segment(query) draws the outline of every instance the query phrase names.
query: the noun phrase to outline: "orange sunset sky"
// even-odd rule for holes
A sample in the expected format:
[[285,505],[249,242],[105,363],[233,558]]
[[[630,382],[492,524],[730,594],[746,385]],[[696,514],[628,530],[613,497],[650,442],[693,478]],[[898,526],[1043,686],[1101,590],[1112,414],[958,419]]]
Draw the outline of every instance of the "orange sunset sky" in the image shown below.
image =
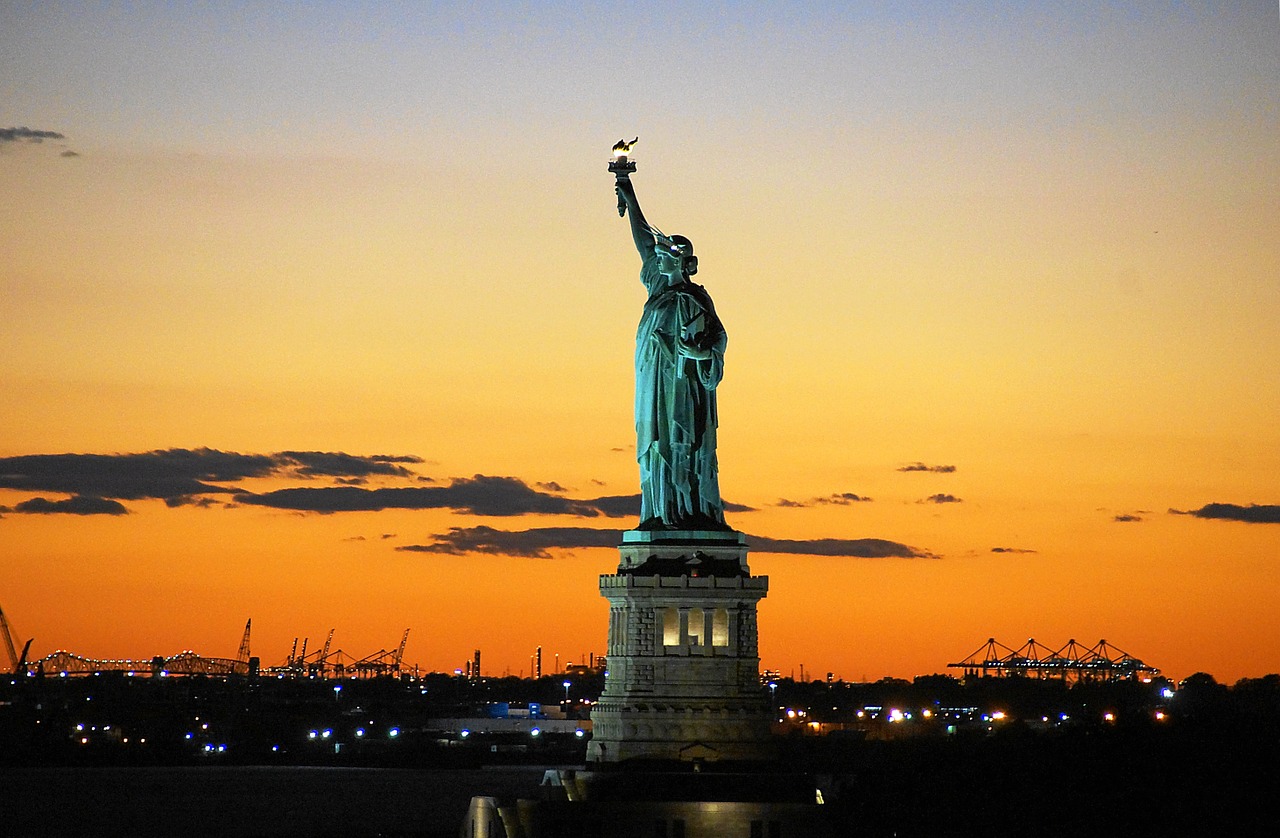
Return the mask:
[[632,344],[644,296],[637,257],[605,167],[614,141],[638,135],[636,189],[651,222],[692,239],[730,340],[719,398],[721,484],[733,526],[757,538],[750,566],[771,579],[760,613],[762,667],[857,680],[940,672],[993,637],[1008,645],[1110,642],[1179,678],[1200,670],[1226,681],[1280,671],[1280,18],[1275,1],[1257,2],[705,3],[316,3],[3,3],[0,19],[0,606],[37,657],[62,647],[87,656],[234,655],[246,618],[263,665],[280,664],[300,635],[364,656],[411,634],[405,660],[448,671],[482,648],[485,674],[527,673],[534,646],[573,662],[604,649],[608,607],[595,586],[618,562],[608,534],[636,524]]

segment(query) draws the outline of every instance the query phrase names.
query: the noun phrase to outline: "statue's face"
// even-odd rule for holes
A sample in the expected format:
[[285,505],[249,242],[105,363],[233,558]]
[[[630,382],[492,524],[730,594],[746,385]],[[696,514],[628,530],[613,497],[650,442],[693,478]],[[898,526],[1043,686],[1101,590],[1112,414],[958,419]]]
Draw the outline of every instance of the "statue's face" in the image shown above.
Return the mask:
[[674,277],[683,277],[683,259],[678,251],[674,251],[660,242],[655,249],[655,254],[658,261],[658,269],[662,274]]

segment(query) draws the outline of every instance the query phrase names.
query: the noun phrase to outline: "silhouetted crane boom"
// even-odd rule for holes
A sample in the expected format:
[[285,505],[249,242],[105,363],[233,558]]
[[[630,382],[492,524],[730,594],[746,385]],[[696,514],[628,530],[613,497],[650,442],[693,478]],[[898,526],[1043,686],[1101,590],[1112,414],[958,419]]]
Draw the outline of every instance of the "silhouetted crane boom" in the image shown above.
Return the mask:
[[251,618],[247,621],[237,655],[236,660],[247,664],[250,657],[250,646]]
[[[18,671],[21,662],[16,651],[13,640],[9,623],[5,616],[2,608],[0,608],[0,633],[3,637],[12,671],[16,673]],[[25,661],[26,651],[24,648],[23,659]]]
[[397,674],[401,667],[404,653],[410,629],[406,627],[397,651],[394,658],[394,667]]

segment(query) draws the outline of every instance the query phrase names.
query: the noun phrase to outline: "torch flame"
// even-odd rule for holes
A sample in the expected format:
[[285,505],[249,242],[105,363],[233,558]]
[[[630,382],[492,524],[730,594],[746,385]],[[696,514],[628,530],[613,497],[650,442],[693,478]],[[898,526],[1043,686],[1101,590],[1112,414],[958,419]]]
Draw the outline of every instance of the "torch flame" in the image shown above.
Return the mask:
[[633,145],[638,141],[638,137],[629,142],[624,139],[619,141],[613,148],[613,154],[615,158],[623,158],[628,155]]

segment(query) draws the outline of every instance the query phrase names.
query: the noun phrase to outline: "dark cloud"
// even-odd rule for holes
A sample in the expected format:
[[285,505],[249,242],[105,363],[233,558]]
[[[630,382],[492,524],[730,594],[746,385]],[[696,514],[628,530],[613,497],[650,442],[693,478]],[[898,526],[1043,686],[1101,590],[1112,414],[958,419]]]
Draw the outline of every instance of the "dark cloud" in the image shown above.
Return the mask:
[[1143,521],[1143,518],[1137,515],[1131,514],[1116,514],[1113,518],[1114,522],[1128,523],[1129,522],[1139,522]]
[[[622,541],[619,530],[578,527],[557,527],[510,531],[479,526],[451,528],[449,532],[435,535],[432,543],[397,547],[397,551],[439,553],[457,555],[477,553],[550,559],[552,550],[563,550],[616,547]],[[879,539],[839,539],[787,540],[748,536],[751,549],[757,552],[838,557],[871,558],[937,558],[930,553],[895,542]]]
[[1251,504],[1244,506],[1228,503],[1209,503],[1196,510],[1185,510],[1169,509],[1170,514],[1188,515],[1204,519],[1227,520],[1249,523],[1280,523],[1280,505],[1269,505]]
[[177,508],[183,506],[195,506],[201,508],[209,508],[218,505],[218,501],[212,498],[206,497],[184,496],[164,498],[165,505],[171,508]]
[[846,493],[834,493],[825,497],[818,497],[805,501],[796,501],[784,498],[778,501],[775,506],[785,508],[806,508],[816,505],[850,505],[854,503],[869,502],[873,500],[869,497],[861,496],[854,493],[844,492]]
[[848,505],[854,503],[869,502],[873,501],[870,497],[857,495],[857,494],[846,492],[833,494],[825,498],[818,498],[814,501],[820,504],[843,505]]
[[590,501],[591,505],[602,512],[606,517],[615,517],[640,516],[641,496],[638,494],[620,496],[601,496]]
[[1022,554],[1033,554],[1038,552],[1038,550],[1021,548],[997,547],[993,547],[990,552],[995,553]]
[[128,514],[128,510],[119,502],[98,497],[77,495],[66,499],[53,501],[40,497],[35,498],[19,503],[13,508],[13,512],[29,514],[119,515]]
[[231,493],[232,489],[211,484],[269,475],[280,467],[270,456],[237,454],[206,449],[171,449],[137,454],[75,454],[29,455],[0,458],[0,489],[59,492],[127,500],[176,498],[214,493]]
[[804,540],[775,539],[757,536],[748,536],[751,549],[758,552],[837,557],[868,558],[937,558],[933,554],[896,542],[880,539],[836,539],[832,538]]
[[505,531],[483,526],[465,528],[456,526],[446,533],[436,535],[431,544],[396,547],[397,551],[440,553],[458,555],[477,553],[546,559],[552,557],[551,550],[557,549],[564,550],[618,546],[621,540],[620,530],[571,527],[539,528],[517,531]]
[[393,539],[398,536],[394,533],[384,533],[379,537],[383,540]]
[[917,503],[932,503],[936,504],[959,503],[963,500],[951,494],[939,493],[917,501]]
[[42,454],[0,458],[0,489],[27,491],[49,491],[122,500],[163,499],[173,507],[193,503],[192,497],[214,494],[231,494],[242,490],[217,484],[270,476],[364,478],[370,475],[401,477],[413,475],[402,463],[420,463],[420,458],[383,455],[365,457],[336,452],[284,452],[268,455],[227,452],[203,448],[194,450],[172,449],[126,454]]
[[952,465],[930,465],[920,462],[915,462],[898,468],[897,471],[902,472],[919,472],[942,473],[951,473],[956,471],[956,466]]
[[18,142],[22,141],[39,143],[46,139],[53,139],[58,140],[65,139],[64,135],[55,131],[32,129],[25,127],[12,127],[8,128],[0,128],[0,142]]
[[403,477],[411,477],[414,473],[400,464],[420,464],[422,460],[416,457],[384,455],[360,456],[337,452],[299,451],[286,451],[273,455],[281,467],[288,468],[291,464],[299,476],[308,477],[325,476],[351,478],[361,478],[376,475]]
[[246,493],[235,496],[240,503],[284,509],[325,513],[393,509],[447,509],[485,516],[511,516],[527,514],[555,514],[585,517],[621,517],[631,512],[618,508],[617,499],[577,500],[541,492],[516,478],[477,475],[472,478],[455,478],[448,487],[362,489],[357,487],[288,488],[256,495]]
[[60,153],[60,157],[67,158],[74,158],[81,156],[77,152],[70,150],[65,150]]
[[546,491],[556,493],[564,493],[569,490],[556,482],[552,481],[550,482],[539,482],[535,483],[535,486]]

